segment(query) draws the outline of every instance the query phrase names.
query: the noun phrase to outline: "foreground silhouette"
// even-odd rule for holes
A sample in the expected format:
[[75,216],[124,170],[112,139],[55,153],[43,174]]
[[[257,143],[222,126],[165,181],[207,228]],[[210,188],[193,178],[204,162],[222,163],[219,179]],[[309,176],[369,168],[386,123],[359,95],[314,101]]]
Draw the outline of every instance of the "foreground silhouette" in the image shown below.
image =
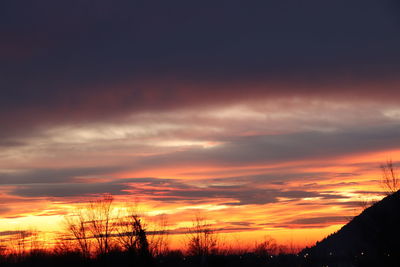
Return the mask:
[[[360,266],[384,266],[391,267],[400,266],[400,190],[388,196],[366,209],[335,233],[317,243],[314,247],[308,248],[297,254],[285,254],[281,251],[276,250],[276,244],[270,240],[259,243],[253,250],[244,252],[225,251],[217,247],[213,234],[202,220],[197,220],[189,236],[188,250],[184,252],[179,250],[167,250],[156,253],[150,249],[145,230],[141,225],[140,218],[133,214],[129,217],[125,216],[123,221],[119,221],[119,225],[124,226],[123,230],[114,234],[106,234],[102,232],[91,238],[93,247],[97,253],[88,254],[79,244],[83,244],[83,240],[88,241],[80,235],[76,235],[75,240],[78,244],[74,249],[63,247],[52,250],[33,249],[20,253],[0,254],[0,266],[10,267],[23,266],[38,266],[42,267],[51,266],[63,267],[70,266],[78,267],[83,266],[114,266],[118,267],[129,266],[145,267],[150,266],[175,266],[179,267],[194,266],[208,267],[237,266],[258,266],[303,267],[326,266],[335,267]],[[90,228],[95,221],[85,222],[77,220],[78,224],[69,224],[73,226],[86,225]],[[115,239],[122,241],[123,246],[113,246],[111,241]],[[80,227],[80,231],[91,230]],[[98,219],[96,223],[105,223]],[[100,204],[109,203],[101,200]]]
[[400,266],[400,191],[397,191],[366,209],[359,215],[354,218],[337,232],[319,242],[313,247],[303,251],[302,256],[306,258],[310,266]]

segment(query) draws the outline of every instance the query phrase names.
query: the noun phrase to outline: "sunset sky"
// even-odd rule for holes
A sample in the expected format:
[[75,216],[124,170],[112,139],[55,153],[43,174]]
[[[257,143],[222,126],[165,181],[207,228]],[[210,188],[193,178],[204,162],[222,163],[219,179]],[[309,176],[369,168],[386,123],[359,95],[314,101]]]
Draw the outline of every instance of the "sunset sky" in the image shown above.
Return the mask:
[[202,214],[220,231],[250,242],[268,234],[282,243],[311,244],[338,229],[363,208],[361,203],[382,198],[380,165],[390,158],[395,164],[400,158],[400,5],[396,0],[332,1],[308,0],[234,1],[114,1],[96,0],[64,1],[45,0],[41,1],[0,1],[0,236],[7,236],[15,230],[31,228],[51,232],[62,229],[63,216],[74,210],[75,205],[110,192],[118,204],[136,203],[150,222],[165,214],[172,233],[188,226],[196,214]]

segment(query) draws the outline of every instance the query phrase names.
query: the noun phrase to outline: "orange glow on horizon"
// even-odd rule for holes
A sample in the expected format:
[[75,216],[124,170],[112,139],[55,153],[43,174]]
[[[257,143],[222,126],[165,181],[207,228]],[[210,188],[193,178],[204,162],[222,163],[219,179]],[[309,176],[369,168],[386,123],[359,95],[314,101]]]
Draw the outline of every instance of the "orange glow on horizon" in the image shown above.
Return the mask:
[[[154,177],[176,179],[195,184],[200,177],[206,179],[224,178],[235,172],[242,176],[262,174],[266,172],[277,173],[287,167],[292,172],[300,173],[317,172],[330,174],[323,179],[314,178],[307,181],[292,179],[284,183],[288,191],[303,188],[318,188],[321,195],[317,197],[305,197],[296,200],[282,197],[277,201],[265,204],[227,205],[224,197],[211,199],[199,204],[166,202],[156,201],[147,195],[140,195],[135,196],[127,195],[115,196],[115,207],[122,207],[129,202],[137,202],[143,215],[151,222],[163,213],[167,216],[169,228],[172,231],[190,223],[195,213],[205,213],[208,217],[213,219],[213,226],[218,229],[223,229],[220,234],[226,245],[236,246],[238,238],[244,244],[251,246],[261,236],[271,236],[280,244],[300,247],[309,246],[338,229],[350,218],[356,215],[362,207],[343,205],[347,202],[370,201],[380,199],[381,195],[365,194],[360,191],[380,192],[382,189],[379,184],[380,168],[374,167],[389,155],[392,159],[400,157],[400,150],[389,151],[363,154],[335,158],[330,160],[328,166],[319,160],[308,160],[278,164],[230,167],[226,166],[203,166],[183,168],[161,168],[156,170],[116,174],[120,178],[141,177]],[[64,230],[63,215],[73,212],[77,202],[85,201],[85,198],[75,197],[57,201],[44,197],[39,201],[24,203],[23,198],[19,200],[13,211],[7,214],[0,221],[0,227],[1,231],[30,228],[49,233],[46,238],[51,244],[51,233],[55,234]],[[171,248],[178,248],[182,247],[184,235],[178,234],[169,236]],[[302,222],[300,218],[316,218],[316,224]],[[233,227],[246,217],[246,227]],[[273,189],[279,186],[272,184],[266,184],[261,187]],[[328,218],[334,218],[338,213],[343,217],[330,222]],[[335,173],[344,173],[339,182]],[[371,165],[371,168],[363,169],[361,163]],[[176,190],[172,184],[167,190]],[[328,198],[324,200],[324,194],[328,194]],[[328,219],[319,221],[319,217]],[[5,191],[2,196],[8,197]]]

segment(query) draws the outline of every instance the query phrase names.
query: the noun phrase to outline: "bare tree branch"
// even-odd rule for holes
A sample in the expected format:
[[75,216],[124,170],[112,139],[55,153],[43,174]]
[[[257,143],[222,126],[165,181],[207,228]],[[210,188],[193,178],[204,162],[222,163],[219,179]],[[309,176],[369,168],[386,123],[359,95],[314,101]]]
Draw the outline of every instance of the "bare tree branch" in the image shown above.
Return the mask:
[[381,184],[387,195],[390,195],[396,192],[400,189],[400,183],[398,174],[397,169],[393,164],[392,160],[388,160],[386,163],[381,165],[382,175]]

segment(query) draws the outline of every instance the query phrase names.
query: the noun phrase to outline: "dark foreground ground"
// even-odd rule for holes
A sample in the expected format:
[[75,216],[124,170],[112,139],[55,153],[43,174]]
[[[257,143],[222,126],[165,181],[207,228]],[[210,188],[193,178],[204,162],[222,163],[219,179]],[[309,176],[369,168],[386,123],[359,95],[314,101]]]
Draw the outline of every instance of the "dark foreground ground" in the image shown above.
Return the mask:
[[77,254],[69,253],[70,254],[59,255],[40,253],[23,257],[8,257],[4,256],[0,258],[0,267],[32,266],[45,267],[49,266],[60,267],[78,267],[82,266],[93,267],[97,266],[104,267],[118,267],[133,266],[142,267],[154,266],[167,267],[171,266],[178,267],[197,267],[221,267],[228,266],[237,267],[241,266],[250,267],[264,266],[277,267],[312,267],[316,266],[343,267],[357,266],[386,267],[400,267],[400,259],[399,255],[383,255],[380,257],[371,257],[365,254],[361,255],[353,255],[345,257],[336,257],[333,255],[322,256],[301,254],[295,255],[290,254],[286,255],[277,255],[273,256],[267,255],[261,256],[253,253],[249,253],[238,255],[211,255],[206,257],[192,256],[184,256],[180,251],[173,251],[166,255],[154,258],[139,258],[119,253],[105,257],[101,257],[94,259],[84,259]]

